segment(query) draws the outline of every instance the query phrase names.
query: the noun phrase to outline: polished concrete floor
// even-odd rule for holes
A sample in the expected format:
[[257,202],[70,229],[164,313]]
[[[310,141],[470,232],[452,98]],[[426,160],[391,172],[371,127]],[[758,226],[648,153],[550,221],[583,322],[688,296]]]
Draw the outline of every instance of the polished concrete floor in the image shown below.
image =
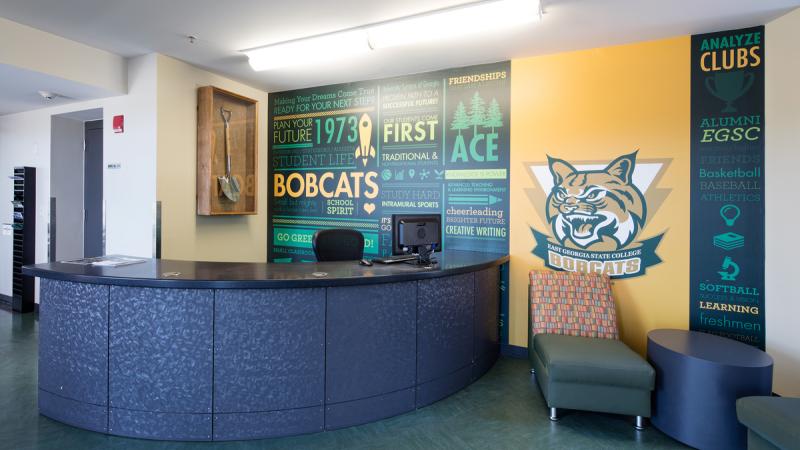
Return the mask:
[[635,431],[630,417],[567,411],[558,423],[548,421],[545,404],[528,370],[526,361],[503,358],[481,379],[463,391],[423,409],[376,423],[330,432],[287,438],[219,443],[158,442],[107,436],[74,428],[38,415],[36,405],[38,324],[33,314],[17,315],[0,308],[0,449],[82,449],[191,449],[393,449],[620,449],[635,448],[662,449],[683,447],[651,426],[642,432]]

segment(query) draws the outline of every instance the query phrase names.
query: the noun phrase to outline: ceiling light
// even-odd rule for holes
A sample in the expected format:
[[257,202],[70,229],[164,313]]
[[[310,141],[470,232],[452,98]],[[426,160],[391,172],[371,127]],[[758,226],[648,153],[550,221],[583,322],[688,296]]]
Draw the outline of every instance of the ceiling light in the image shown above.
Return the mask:
[[249,63],[254,70],[261,71],[291,66],[308,65],[334,61],[377,49],[438,40],[442,40],[506,29],[536,21],[541,17],[540,0],[493,0],[475,2],[460,6],[453,7],[321,35],[264,46],[243,51],[249,58]]
[[464,6],[431,12],[390,21],[368,27],[370,47],[376,49],[447,39],[504,29],[532,22],[540,18],[540,2],[536,0],[500,0],[469,4]]
[[295,66],[333,61],[357,54],[369,52],[367,37],[365,30],[361,29],[350,30],[300,39],[242,51],[249,57],[249,63],[254,70],[261,71],[291,66]]

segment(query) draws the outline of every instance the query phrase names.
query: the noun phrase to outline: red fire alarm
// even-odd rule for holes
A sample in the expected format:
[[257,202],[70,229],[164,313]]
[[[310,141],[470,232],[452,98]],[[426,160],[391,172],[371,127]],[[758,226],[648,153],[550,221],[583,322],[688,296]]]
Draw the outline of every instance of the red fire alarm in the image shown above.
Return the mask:
[[117,115],[113,117],[113,129],[114,133],[123,133],[124,131],[124,115]]

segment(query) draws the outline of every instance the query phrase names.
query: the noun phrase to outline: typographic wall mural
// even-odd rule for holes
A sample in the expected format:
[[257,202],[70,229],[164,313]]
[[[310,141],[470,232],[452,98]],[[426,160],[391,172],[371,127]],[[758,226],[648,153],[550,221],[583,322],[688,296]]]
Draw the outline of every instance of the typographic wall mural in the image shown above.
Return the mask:
[[680,38],[555,55],[513,60],[512,98],[511,177],[514,181],[511,192],[510,293],[509,299],[510,345],[527,345],[528,273],[531,269],[543,269],[606,273],[612,277],[622,340],[643,353],[647,331],[656,328],[687,328],[688,324],[689,242],[689,140],[690,36]]
[[505,62],[382,80],[351,83],[270,94],[269,117],[269,228],[268,259],[274,262],[314,261],[311,239],[316,230],[326,228],[355,228],[365,235],[365,254],[369,257],[391,254],[391,215],[402,213],[441,213],[444,248],[506,253],[508,249],[510,102],[511,63]]
[[735,339],[764,349],[765,218],[764,211],[764,26],[744,29],[692,36],[691,136],[691,240],[690,329],[713,333]]

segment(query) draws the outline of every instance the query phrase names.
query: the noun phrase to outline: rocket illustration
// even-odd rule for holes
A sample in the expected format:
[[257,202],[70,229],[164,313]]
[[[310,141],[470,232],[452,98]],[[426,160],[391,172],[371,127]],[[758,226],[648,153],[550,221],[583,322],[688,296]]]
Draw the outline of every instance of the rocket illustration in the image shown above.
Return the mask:
[[359,145],[355,150],[355,158],[362,158],[362,163],[366,166],[370,157],[376,157],[376,149],[371,145],[372,125],[370,117],[365,112],[359,120]]

